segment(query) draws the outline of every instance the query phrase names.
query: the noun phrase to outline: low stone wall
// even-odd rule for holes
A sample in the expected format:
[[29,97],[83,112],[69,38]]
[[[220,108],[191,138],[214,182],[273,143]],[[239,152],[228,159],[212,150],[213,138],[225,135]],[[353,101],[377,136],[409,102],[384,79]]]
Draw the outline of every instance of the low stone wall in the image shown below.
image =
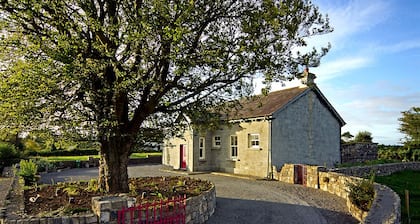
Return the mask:
[[36,223],[34,224],[43,223],[48,224],[65,223],[69,223],[90,224],[94,224],[98,223],[98,217],[93,214],[89,214],[91,215],[77,216],[68,217],[70,216],[59,217],[55,217],[41,218],[34,217],[24,218],[13,220],[6,219],[3,223],[8,224],[21,224],[19,223],[26,224],[31,224]]
[[[30,216],[24,214],[24,207],[23,200],[13,201],[13,203],[6,199],[4,202],[4,208],[0,207],[0,224],[19,224],[17,223],[27,224],[38,223],[36,224],[63,223],[94,224],[99,223],[117,223],[117,211],[123,208],[131,207],[135,205],[135,199],[124,195],[116,197],[110,196],[92,198],[92,206],[93,214],[58,217],[42,217],[42,218]],[[204,223],[208,220],[210,216],[214,214],[216,206],[216,192],[215,187],[213,184],[212,187],[198,196],[192,197],[186,199],[186,224],[199,224]],[[19,198],[23,198],[23,191],[19,182],[19,178],[15,173],[11,172],[10,183],[8,187],[9,198],[11,194],[20,194]]]
[[[369,212],[362,211],[350,202],[348,184],[360,180],[359,177],[350,176],[344,173],[354,173],[354,171],[348,171],[354,169],[352,168],[347,168],[348,170],[341,169],[342,173],[334,172],[337,170],[329,171],[322,167],[304,165],[304,185],[331,193],[345,199],[348,208],[353,217],[364,223],[400,223],[400,199],[398,195],[388,187],[375,183],[375,197],[371,208]],[[279,180],[285,182],[294,184],[296,179],[295,167],[303,165],[285,164],[278,175]],[[375,170],[383,174],[387,171],[393,170],[395,172],[416,167],[418,164],[407,165],[405,162],[398,167],[395,163],[394,166],[385,166],[386,168],[383,172],[378,166]],[[367,172],[360,176],[366,176],[372,169],[363,169]]]
[[[213,184],[212,188],[198,196],[187,198],[186,203],[186,211],[185,209],[186,217],[185,224],[198,224],[205,223],[209,218],[214,213],[216,205],[216,194],[215,187]],[[112,224],[117,223],[117,212],[123,208],[131,207],[135,206],[135,199],[124,195],[118,197],[114,196],[110,197],[96,197],[92,198],[92,209],[96,215],[99,219],[99,223],[108,223]]]
[[420,162],[405,162],[401,163],[397,163],[381,164],[369,166],[362,166],[343,168],[339,168],[331,170],[335,172],[340,173],[351,176],[362,177],[367,177],[371,175],[371,173],[375,173],[376,176],[387,176],[400,171],[407,170],[420,170]]

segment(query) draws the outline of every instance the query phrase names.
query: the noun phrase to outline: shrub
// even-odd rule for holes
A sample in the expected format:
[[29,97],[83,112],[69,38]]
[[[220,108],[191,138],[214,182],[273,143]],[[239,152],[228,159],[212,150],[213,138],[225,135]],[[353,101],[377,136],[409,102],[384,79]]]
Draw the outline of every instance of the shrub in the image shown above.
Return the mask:
[[39,151],[37,152],[33,151],[28,153],[28,156],[40,156],[44,157],[55,156],[77,156],[92,155],[96,155],[98,154],[98,150],[94,149],[80,150],[76,149],[71,151],[65,150],[47,151]]
[[38,172],[42,172],[52,170],[55,168],[55,165],[47,160],[45,159],[38,159],[36,160],[35,161],[35,162],[38,168]]
[[372,175],[373,176],[369,179],[365,179],[359,180],[354,183],[347,183],[347,184],[349,188],[349,195],[350,201],[360,209],[364,211],[369,211],[371,207],[374,197],[375,194],[374,189],[374,176]]
[[14,145],[8,143],[0,142],[0,165],[1,167],[5,166],[9,166],[19,161],[19,154]]
[[20,176],[24,179],[25,185],[26,186],[30,186],[36,183],[37,179],[37,177],[36,175],[38,171],[38,167],[36,164],[36,163],[31,160],[21,160],[20,164],[20,168],[19,175]]

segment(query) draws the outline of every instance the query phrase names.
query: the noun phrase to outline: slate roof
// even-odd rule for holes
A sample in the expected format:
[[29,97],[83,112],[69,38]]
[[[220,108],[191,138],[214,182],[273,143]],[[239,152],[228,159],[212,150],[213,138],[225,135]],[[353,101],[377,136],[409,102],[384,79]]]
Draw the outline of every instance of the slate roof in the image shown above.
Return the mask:
[[321,103],[323,103],[338,120],[342,126],[346,123],[344,121],[338,113],[332,106],[321,92],[316,86],[311,87],[305,86],[300,86],[281,90],[272,92],[265,96],[264,95],[260,95],[247,99],[240,101],[241,107],[237,110],[232,110],[227,116],[229,120],[236,120],[254,118],[271,116],[275,112],[285,107],[290,103],[296,100],[308,92],[312,89],[316,93],[320,99]]

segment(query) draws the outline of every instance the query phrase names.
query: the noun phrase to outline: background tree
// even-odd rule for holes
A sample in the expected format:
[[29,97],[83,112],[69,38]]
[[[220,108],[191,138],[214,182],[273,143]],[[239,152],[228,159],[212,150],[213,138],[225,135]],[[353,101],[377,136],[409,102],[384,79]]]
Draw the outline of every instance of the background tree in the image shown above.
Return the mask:
[[404,134],[406,135],[406,136],[403,141],[405,146],[409,148],[418,149],[420,149],[420,107],[413,107],[409,109],[411,110],[401,112],[403,117],[399,118],[400,123],[401,121],[399,130]]
[[9,0],[0,2],[0,12],[2,31],[0,54],[2,61],[0,91],[2,128],[16,127],[20,130],[29,131],[39,128],[48,128],[61,135],[66,132],[75,133],[82,137],[94,136],[101,146],[100,151],[101,159],[99,171],[99,182],[104,189],[111,192],[128,192],[127,166],[129,155],[139,133],[146,128],[165,127],[175,127],[167,130],[177,131],[177,118],[186,113],[192,118],[206,118],[208,108],[214,108],[219,104],[218,112],[230,105],[223,103],[251,93],[252,78],[262,75],[268,87],[271,82],[292,79],[299,71],[300,65],[317,66],[321,57],[327,53],[329,47],[298,52],[306,47],[306,37],[332,32],[327,20],[309,0],[278,1],[274,0],[177,1],[169,0],[89,0]]
[[372,143],[373,137],[372,139],[372,134],[370,132],[366,131],[361,131],[359,132],[358,132],[354,139],[354,142],[359,143]]
[[347,142],[353,141],[351,140],[355,137],[348,131],[346,132],[344,132],[341,136],[341,138],[344,143],[349,143]]

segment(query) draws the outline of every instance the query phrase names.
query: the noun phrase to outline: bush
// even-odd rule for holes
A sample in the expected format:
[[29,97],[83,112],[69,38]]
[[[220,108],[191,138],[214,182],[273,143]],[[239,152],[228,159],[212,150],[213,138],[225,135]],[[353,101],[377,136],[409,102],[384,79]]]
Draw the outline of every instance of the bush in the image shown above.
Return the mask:
[[10,166],[11,165],[18,162],[19,160],[19,154],[14,145],[8,143],[0,142],[0,167]]
[[26,186],[30,186],[36,183],[37,179],[38,165],[37,167],[36,163],[31,160],[21,160],[20,163],[20,167],[19,176],[20,176],[24,179],[25,185]]
[[98,150],[94,149],[80,150],[77,149],[69,151],[67,150],[47,151],[40,151],[38,152],[32,151],[28,153],[28,156],[40,156],[44,157],[55,156],[81,156],[92,155],[96,155],[98,154]]
[[374,196],[375,195],[374,188],[374,176],[372,175],[371,179],[365,179],[359,180],[354,183],[347,183],[347,184],[349,188],[349,195],[350,201],[360,209],[364,211],[369,211],[373,202]]
[[42,172],[52,170],[55,168],[55,165],[47,160],[43,159],[38,159],[36,160],[35,161],[35,162],[38,168],[38,172]]

